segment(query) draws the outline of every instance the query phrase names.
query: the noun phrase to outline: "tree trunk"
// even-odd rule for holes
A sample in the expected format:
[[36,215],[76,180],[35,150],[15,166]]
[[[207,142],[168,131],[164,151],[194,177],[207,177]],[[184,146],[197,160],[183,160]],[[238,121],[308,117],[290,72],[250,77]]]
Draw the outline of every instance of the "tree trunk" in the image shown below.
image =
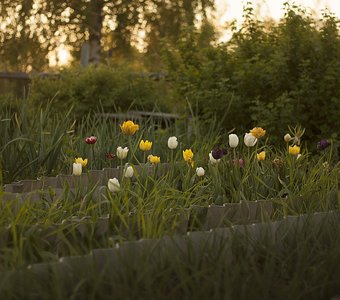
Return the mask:
[[89,8],[89,24],[88,22],[89,30],[89,63],[97,66],[100,62],[101,46],[101,37],[102,23],[103,19],[102,14],[104,4],[104,0],[91,0]]

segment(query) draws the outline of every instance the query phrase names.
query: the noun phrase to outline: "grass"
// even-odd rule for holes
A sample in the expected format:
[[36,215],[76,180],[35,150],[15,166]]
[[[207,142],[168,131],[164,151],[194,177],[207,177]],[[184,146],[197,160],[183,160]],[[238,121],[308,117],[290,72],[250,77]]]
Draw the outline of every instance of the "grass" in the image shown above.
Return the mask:
[[[107,119],[99,119],[89,115],[76,123],[71,116],[52,116],[45,110],[36,118],[29,118],[25,106],[20,112],[11,116],[2,112],[0,133],[3,137],[0,144],[2,182],[7,183],[15,180],[70,173],[74,158],[80,156],[89,158],[88,170],[118,166],[121,191],[112,194],[105,187],[89,185],[65,188],[61,197],[44,196],[40,200],[20,202],[19,200],[5,201],[0,190],[0,238],[7,234],[7,239],[0,239],[0,299],[20,298],[37,299],[84,299],[108,299],[114,297],[118,299],[210,299],[326,299],[340,294],[340,275],[338,270],[340,243],[336,233],[340,225],[335,221],[320,227],[307,226],[291,235],[282,232],[276,243],[266,236],[255,242],[249,251],[250,237],[235,235],[233,241],[203,248],[201,253],[183,253],[176,251],[166,251],[161,255],[145,252],[143,256],[122,261],[117,269],[100,272],[85,264],[81,270],[71,269],[77,276],[71,278],[70,286],[62,280],[66,271],[60,273],[48,272],[47,277],[33,277],[26,282],[19,274],[26,274],[28,265],[47,262],[56,265],[60,257],[85,256],[96,249],[105,248],[114,249],[116,242],[134,241],[140,238],[155,239],[177,234],[180,217],[191,212],[206,211],[208,205],[248,201],[277,199],[274,212],[270,216],[270,220],[279,220],[286,216],[339,209],[340,166],[333,144],[325,151],[312,155],[304,144],[301,158],[288,154],[287,145],[270,145],[270,137],[260,140],[254,148],[247,148],[241,143],[235,150],[228,147],[228,131],[215,129],[216,123],[204,129],[194,119],[192,132],[189,136],[185,123],[180,121],[170,128],[163,128],[149,119],[142,124],[135,136],[127,137],[121,133],[118,125]],[[161,156],[162,165],[145,164],[147,155],[138,149],[140,139],[153,140],[152,154]],[[116,146],[129,147],[128,159],[122,162],[117,159],[106,160],[106,152],[115,152]],[[208,162],[208,153],[218,145],[229,150],[217,165]],[[136,169],[133,179],[122,178],[122,168],[127,161]],[[182,159],[182,149],[193,148],[195,168]],[[175,134],[180,142],[178,149],[172,151],[167,148],[167,138]],[[83,138],[94,134],[98,140],[95,145],[87,145]],[[205,176],[199,178],[194,170],[199,166],[206,168]],[[256,153],[266,150],[266,159],[258,162]],[[189,223],[189,230],[203,230],[200,226]],[[241,158],[245,161],[243,166],[236,162]],[[99,189],[104,196],[98,196]]]
[[[238,234],[212,239],[210,243],[201,242],[199,248],[189,243],[186,252],[168,242],[162,246],[152,243],[144,249],[129,251],[125,249],[114,249],[108,252],[103,265],[94,266],[90,256],[67,261],[63,264],[50,265],[50,269],[42,268],[31,271],[24,270],[20,273],[12,273],[2,277],[1,293],[8,299],[24,297],[35,299],[113,299],[193,299],[288,299],[330,299],[339,294],[340,285],[339,260],[340,241],[339,236],[332,233],[339,230],[338,216],[334,218],[329,218],[320,223],[306,222],[303,226],[283,229],[280,235],[273,239],[264,231],[255,239],[251,239],[245,234]],[[47,272],[46,277],[40,277]]]

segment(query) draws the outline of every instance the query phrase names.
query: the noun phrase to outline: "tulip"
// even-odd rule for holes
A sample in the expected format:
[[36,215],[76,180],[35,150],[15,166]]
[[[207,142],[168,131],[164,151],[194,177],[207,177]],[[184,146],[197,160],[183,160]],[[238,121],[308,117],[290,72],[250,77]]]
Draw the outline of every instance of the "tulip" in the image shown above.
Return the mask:
[[296,155],[298,155],[300,152],[300,147],[296,145],[292,146],[289,146],[289,154]]
[[258,127],[254,127],[251,131],[250,129],[250,134],[252,134],[255,138],[259,139],[257,138],[261,138],[266,134],[266,130],[262,129],[264,128]]
[[150,150],[152,146],[152,142],[151,142],[147,140],[146,141],[142,140],[141,139],[139,146],[140,150],[144,151],[148,151]]
[[284,165],[284,162],[282,158],[279,157],[275,158],[272,162],[273,166],[277,169],[281,169]]
[[86,143],[89,144],[95,144],[97,140],[98,139],[94,136],[89,136],[91,137],[86,137],[85,140]]
[[125,169],[124,173],[124,177],[127,178],[132,178],[134,174],[134,170],[133,170],[132,166],[127,166]]
[[118,158],[122,160],[126,158],[129,150],[128,147],[123,148],[119,146],[117,149],[117,150],[116,154]]
[[178,145],[177,137],[175,136],[173,136],[169,138],[168,141],[168,148],[174,150],[172,149],[176,149]]
[[133,121],[129,120],[124,122],[123,123],[120,127],[121,129],[123,134],[128,135],[134,135],[137,130],[139,130],[139,125],[135,124]]
[[229,145],[231,148],[235,148],[237,147],[239,143],[239,139],[237,135],[235,134],[230,134],[229,137]]
[[255,146],[255,145],[257,142],[257,138],[253,135],[250,133],[246,133],[244,137],[244,143],[247,147],[251,147]]
[[83,166],[81,167],[85,167],[87,165],[88,161],[88,159],[84,159],[80,157],[79,157],[75,159],[75,163],[79,163]]
[[322,163],[323,167],[327,169],[329,169],[330,166],[328,162],[326,161]]
[[297,161],[302,155],[300,154],[298,154],[296,158]]
[[197,168],[196,169],[196,175],[199,177],[201,177],[205,175],[205,171],[204,168],[200,167],[199,167]]
[[214,148],[216,149],[213,149],[211,153],[213,158],[217,160],[222,158],[225,153],[226,155],[226,151],[219,148]]
[[317,149],[320,150],[325,150],[330,144],[328,140],[326,139],[321,139],[317,144]]
[[215,164],[221,161],[219,160],[221,159],[215,159],[212,154],[212,152],[210,152],[209,155],[209,161],[211,164]]
[[239,165],[237,166],[243,167],[245,166],[245,162],[243,158],[239,158],[241,159],[233,159],[233,164],[235,165]]
[[117,178],[112,178],[114,179],[109,179],[108,184],[108,188],[110,191],[111,192],[116,192],[120,191],[120,184]]
[[73,175],[78,176],[80,176],[82,173],[82,164],[80,163],[73,163]]
[[185,161],[191,163],[194,155],[191,149],[187,149],[183,151],[183,157]]
[[285,136],[284,134],[284,141],[287,143],[291,141],[293,139],[289,133],[288,132]]
[[156,164],[160,163],[160,157],[152,155],[149,155],[148,158],[149,162],[155,165]]
[[257,154],[257,159],[260,161],[264,161],[266,156],[266,152],[264,151],[261,152]]
[[109,152],[110,153],[106,153],[106,157],[108,160],[112,160],[114,158],[114,154]]

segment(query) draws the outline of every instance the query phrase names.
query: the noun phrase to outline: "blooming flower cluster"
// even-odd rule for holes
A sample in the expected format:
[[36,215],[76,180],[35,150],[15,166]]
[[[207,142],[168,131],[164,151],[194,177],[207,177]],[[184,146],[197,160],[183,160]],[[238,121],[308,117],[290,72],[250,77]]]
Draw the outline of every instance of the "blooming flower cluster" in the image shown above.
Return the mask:
[[[248,154],[247,158],[238,157],[236,148],[239,146],[240,140],[238,135],[234,133],[228,134],[228,141],[229,149],[220,144],[212,149],[209,154],[209,160],[208,161],[210,165],[218,165],[224,157],[229,157],[229,161],[235,166],[242,168],[246,166],[246,162],[251,161],[254,157],[250,152],[250,148],[255,147],[261,151],[255,153],[257,161],[262,162],[267,159],[267,153],[264,149],[266,145],[259,147],[260,140],[266,135],[266,130],[261,127],[255,127],[245,133],[243,138],[244,146],[248,148]],[[286,133],[283,138],[287,145],[288,154],[295,156],[298,160],[301,156],[301,140],[304,130],[300,127],[295,127],[290,133]],[[120,127],[122,134],[130,136],[134,135],[139,129],[139,125],[130,120],[121,123]],[[117,157],[123,164],[123,160],[127,159],[129,151],[128,147],[117,146],[115,155],[109,152],[105,154],[109,161]],[[88,158],[77,157],[74,161],[73,166],[73,173],[76,177],[82,174],[82,168],[86,167],[88,163]],[[187,148],[181,151],[183,159],[189,166],[194,167],[194,153],[191,148]],[[138,145],[140,151],[147,152],[153,148],[153,142],[147,139],[141,139]],[[121,174],[122,178],[128,179],[134,177],[134,167],[126,163]],[[108,188],[112,193],[120,191],[121,187],[118,178],[113,178],[108,181]],[[272,165],[278,173],[284,167],[284,161],[281,157],[277,157],[272,161]],[[170,136],[167,141],[168,148],[173,151],[178,147],[179,143],[176,136]],[[161,157],[150,153],[147,157],[147,162],[153,166],[161,163]],[[317,145],[317,149],[322,151],[329,147],[330,143],[327,139],[321,139]],[[206,175],[206,171],[202,166],[198,166],[195,170],[196,176],[202,179]],[[97,141],[97,137],[93,136],[85,137],[85,143],[94,145]],[[171,158],[173,163],[173,154]]]

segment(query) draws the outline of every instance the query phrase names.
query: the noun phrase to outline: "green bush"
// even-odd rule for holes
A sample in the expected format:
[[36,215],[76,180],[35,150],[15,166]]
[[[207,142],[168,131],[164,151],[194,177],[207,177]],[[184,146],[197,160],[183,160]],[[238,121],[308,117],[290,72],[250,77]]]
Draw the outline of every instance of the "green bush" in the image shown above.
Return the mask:
[[322,19],[318,21],[307,15],[302,7],[285,5],[286,12],[284,18],[278,23],[261,23],[255,19],[251,5],[245,8],[245,22],[240,30],[234,29],[232,39],[227,43],[214,46],[215,38],[205,44],[200,43],[201,33],[194,29],[189,29],[183,33],[175,48],[168,46],[164,48],[164,60],[167,64],[175,91],[179,97],[185,98],[195,107],[198,114],[208,120],[216,114],[226,128],[248,129],[255,125],[265,126],[269,132],[279,135],[285,133],[288,124],[300,124],[306,128],[306,138],[313,139],[321,137],[339,137],[339,133],[333,129],[340,127],[340,42],[338,26],[339,22],[333,15],[325,13]]
[[36,108],[53,99],[53,108],[57,111],[67,111],[73,104],[76,115],[82,115],[92,110],[96,110],[100,107],[106,112],[125,111],[129,109],[137,109],[152,110],[156,109],[163,110],[168,110],[167,102],[164,96],[165,83],[157,82],[145,76],[133,72],[127,68],[120,67],[113,69],[103,66],[95,68],[91,67],[84,69],[74,69],[62,71],[59,77],[45,78],[37,77],[32,79],[30,98]]

